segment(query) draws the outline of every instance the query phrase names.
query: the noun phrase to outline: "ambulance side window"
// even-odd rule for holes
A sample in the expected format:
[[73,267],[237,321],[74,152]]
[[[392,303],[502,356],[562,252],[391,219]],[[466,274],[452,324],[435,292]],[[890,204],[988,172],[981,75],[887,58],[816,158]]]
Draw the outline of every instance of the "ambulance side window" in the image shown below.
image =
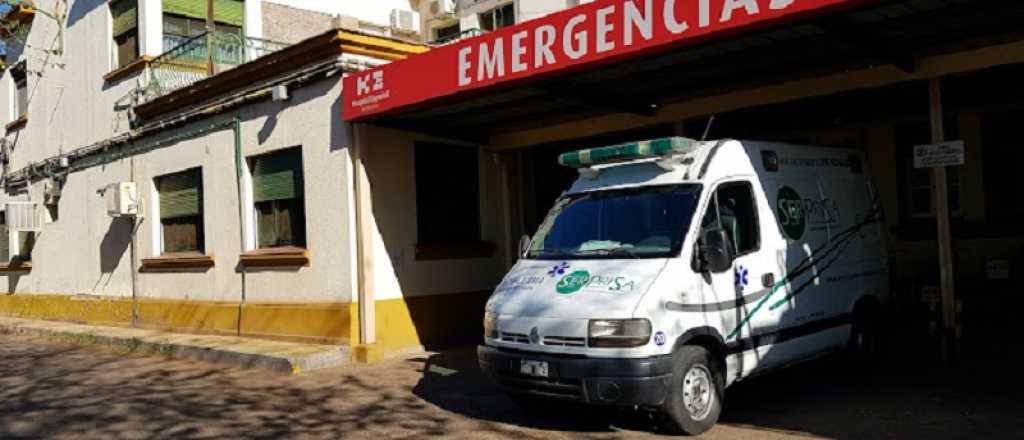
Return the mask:
[[702,221],[702,230],[720,227],[726,230],[735,247],[735,255],[739,256],[756,251],[760,248],[760,233],[756,206],[751,185],[747,182],[731,182],[720,185],[714,194]]

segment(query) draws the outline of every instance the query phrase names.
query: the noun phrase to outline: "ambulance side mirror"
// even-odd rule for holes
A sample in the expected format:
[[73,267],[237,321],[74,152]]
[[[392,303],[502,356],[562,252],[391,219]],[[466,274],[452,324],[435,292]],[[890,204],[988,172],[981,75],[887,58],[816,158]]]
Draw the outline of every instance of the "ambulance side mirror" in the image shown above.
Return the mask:
[[698,247],[699,270],[714,273],[719,273],[727,271],[732,268],[734,257],[732,253],[733,246],[727,233],[724,229],[718,228],[706,230],[701,237]]
[[519,257],[525,257],[529,250],[531,242],[531,236],[524,234],[520,239],[518,247],[519,251]]

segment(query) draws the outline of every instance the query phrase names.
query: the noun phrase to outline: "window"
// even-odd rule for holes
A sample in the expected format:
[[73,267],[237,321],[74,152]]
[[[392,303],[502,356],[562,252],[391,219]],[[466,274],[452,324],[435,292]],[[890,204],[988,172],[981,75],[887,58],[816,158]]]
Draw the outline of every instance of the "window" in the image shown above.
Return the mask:
[[14,114],[16,119],[26,116],[28,109],[28,92],[26,66],[23,61],[14,67],[11,71],[15,89],[14,100]]
[[581,258],[585,259],[664,258],[678,255],[684,239],[684,234],[692,220],[700,195],[700,185],[681,185],[677,186],[652,186],[619,190],[607,190],[571,195],[558,201],[534,237],[528,258],[549,259]]
[[17,242],[11,244],[10,237],[11,237],[10,230],[7,220],[6,211],[0,210],[0,264],[7,264],[31,261],[31,255],[35,242],[35,232],[29,231],[18,231],[16,237]]
[[[930,129],[927,123],[903,124],[895,128],[895,142],[901,153],[900,155],[906,171],[904,185],[905,191],[903,195],[905,201],[903,213],[913,219],[926,219],[935,217],[935,212],[933,192],[934,188],[930,169],[919,169],[914,167],[913,147],[926,144],[931,144]],[[947,183],[950,211],[952,215],[957,216],[961,215],[961,204],[959,167],[947,167]],[[947,121],[945,125],[948,139],[956,139],[958,135],[956,121]]]
[[0,211],[0,263],[9,263],[10,257],[9,231],[6,219],[6,211]]
[[109,4],[112,21],[112,33],[114,45],[114,63],[116,68],[123,67],[139,57],[138,13],[137,0],[113,0]]
[[479,160],[477,148],[455,146],[432,143],[416,143],[415,148],[416,207],[418,238],[418,245],[459,244],[478,242],[481,240],[479,202]]
[[268,248],[289,246],[306,247],[306,231],[304,209],[304,189],[301,148],[295,147],[251,159],[252,184],[258,248]]
[[487,31],[493,31],[505,27],[515,25],[515,20],[514,5],[510,3],[489,11],[479,14],[480,28]]
[[1009,113],[997,113],[987,114],[982,118],[983,148],[984,184],[986,199],[985,209],[988,220],[993,223],[1020,225],[1024,219],[1024,173],[1019,172],[1019,168],[1024,162],[1024,148],[1022,148],[1018,130],[1020,122],[1024,116],[1024,112],[1019,110]]
[[[206,32],[207,0],[163,0],[163,51],[168,51],[180,45],[191,38],[201,35]],[[242,30],[244,18],[244,2],[239,0],[214,0],[214,16],[217,33],[237,35],[240,39],[243,35]],[[201,48],[202,54],[194,54],[199,58],[206,58],[205,48]]]
[[444,27],[437,28],[434,30],[435,34],[435,40],[439,42],[443,42],[451,40],[457,38],[461,32],[460,25],[457,23],[452,25]]
[[721,228],[725,230],[733,243],[735,255],[740,256],[758,250],[760,246],[759,226],[756,206],[751,185],[747,182],[733,182],[720,185],[712,197],[710,201],[702,223],[702,231],[717,228]]
[[171,253],[204,252],[204,240],[202,178],[201,168],[196,168],[169,175],[158,177],[155,181],[158,192],[163,253]]

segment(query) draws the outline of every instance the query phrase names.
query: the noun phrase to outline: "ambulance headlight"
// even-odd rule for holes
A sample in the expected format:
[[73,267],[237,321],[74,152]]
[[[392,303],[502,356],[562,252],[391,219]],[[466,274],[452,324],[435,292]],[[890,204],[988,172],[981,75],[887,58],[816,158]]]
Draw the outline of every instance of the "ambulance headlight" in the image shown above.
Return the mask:
[[498,338],[497,323],[497,315],[489,312],[487,312],[484,317],[483,324],[484,330],[484,334],[485,338],[496,339]]
[[588,327],[588,345],[592,347],[606,347],[613,348],[636,347],[646,345],[650,339],[652,329],[650,321],[646,319],[628,319],[626,320],[590,320]]

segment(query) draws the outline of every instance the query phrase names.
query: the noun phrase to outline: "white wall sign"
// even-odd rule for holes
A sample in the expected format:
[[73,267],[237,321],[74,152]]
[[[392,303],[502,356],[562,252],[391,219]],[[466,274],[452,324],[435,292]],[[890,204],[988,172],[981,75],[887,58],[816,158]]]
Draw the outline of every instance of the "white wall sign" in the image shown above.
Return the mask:
[[922,145],[914,147],[914,160],[915,168],[930,168],[963,165],[965,162],[965,142],[961,140],[928,145]]

